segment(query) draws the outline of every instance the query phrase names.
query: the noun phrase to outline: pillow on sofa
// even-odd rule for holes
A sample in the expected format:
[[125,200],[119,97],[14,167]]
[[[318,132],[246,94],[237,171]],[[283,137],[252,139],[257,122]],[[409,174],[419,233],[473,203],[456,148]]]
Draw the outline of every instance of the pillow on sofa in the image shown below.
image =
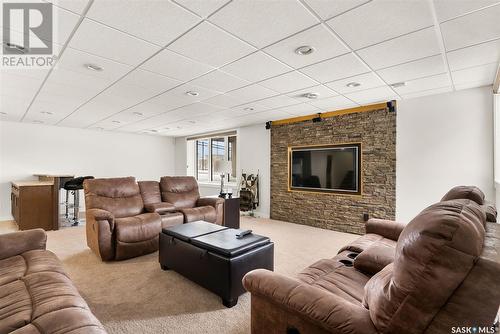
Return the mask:
[[485,194],[477,187],[473,186],[456,186],[449,190],[443,197],[440,201],[446,201],[458,199],[467,199],[471,200],[480,205],[484,203]]
[[385,245],[381,243],[376,243],[369,247],[359,254],[354,260],[354,267],[358,270],[370,275],[374,275],[380,271],[386,266],[394,261],[395,248]]

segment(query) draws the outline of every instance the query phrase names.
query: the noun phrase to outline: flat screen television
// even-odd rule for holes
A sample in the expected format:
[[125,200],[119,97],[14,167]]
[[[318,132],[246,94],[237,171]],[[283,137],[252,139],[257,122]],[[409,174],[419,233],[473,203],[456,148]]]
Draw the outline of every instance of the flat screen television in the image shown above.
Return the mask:
[[289,147],[289,190],[313,191],[337,193],[361,194],[361,144],[345,144],[341,145],[314,146],[302,147]]

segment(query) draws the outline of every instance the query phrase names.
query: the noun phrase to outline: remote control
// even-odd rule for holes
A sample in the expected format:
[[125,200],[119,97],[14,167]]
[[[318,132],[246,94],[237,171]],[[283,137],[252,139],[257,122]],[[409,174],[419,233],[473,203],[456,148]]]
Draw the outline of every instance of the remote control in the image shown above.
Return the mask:
[[240,239],[250,234],[252,234],[252,230],[246,230],[244,231],[243,231],[237,234],[236,237],[238,239]]

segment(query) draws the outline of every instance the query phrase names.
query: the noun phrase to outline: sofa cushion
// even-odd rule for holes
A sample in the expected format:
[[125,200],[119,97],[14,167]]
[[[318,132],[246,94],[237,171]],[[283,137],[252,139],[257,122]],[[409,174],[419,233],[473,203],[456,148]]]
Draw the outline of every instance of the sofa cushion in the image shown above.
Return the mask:
[[197,182],[194,177],[186,176],[165,176],[160,178],[160,186],[162,201],[172,203],[177,208],[192,208],[196,206],[196,203],[199,197],[199,191]]
[[94,179],[86,180],[84,183],[86,208],[91,209],[101,209],[111,212],[117,218],[133,216],[142,213],[143,209],[143,202],[139,187],[134,177],[126,177],[124,178]]
[[475,202],[468,200],[442,202],[432,205],[423,211],[409,223],[402,233],[397,244],[394,262],[372,277],[365,287],[364,304],[369,308],[372,321],[380,332],[389,332],[393,333],[404,332],[410,327],[415,333],[424,332],[436,314],[466,277],[482,250],[485,232],[483,224],[484,214]]
[[353,252],[360,253],[377,243],[385,246],[389,246],[395,248],[396,246],[396,241],[383,237],[377,234],[368,233],[362,236],[350,243],[346,245],[339,250],[339,253],[347,250]]
[[116,237],[118,241],[128,243],[140,242],[152,239],[158,236],[161,231],[161,219],[159,215],[155,213],[147,213],[129,217],[115,219],[115,223]]
[[138,184],[143,201],[145,205],[148,204],[158,203],[162,201],[161,198],[160,188],[159,183],[158,181],[139,181]]
[[494,203],[486,201],[485,201],[481,208],[485,211],[486,215],[486,221],[496,223],[497,221],[497,211]]
[[162,214],[161,217],[162,228],[164,228],[182,224],[184,223],[184,215],[180,212],[167,212],[169,213]]
[[313,264],[298,274],[297,278],[304,283],[321,288],[342,298],[352,303],[361,304],[364,294],[364,287],[370,277],[358,271],[351,266],[347,266],[340,261],[346,261],[352,263],[352,259],[346,257],[347,252],[335,256],[333,259],[322,259]]
[[[61,263],[52,252],[44,250],[33,250],[0,261],[0,333],[31,334],[48,333],[105,333],[104,329],[98,320],[92,314],[87,305],[63,270]],[[85,314],[85,317],[81,317],[76,314]]]
[[179,209],[184,215],[184,222],[187,223],[201,220],[213,223],[216,221],[216,211],[214,207],[210,206],[202,206],[198,207],[190,208]]
[[377,273],[381,270],[386,266],[394,261],[395,248],[391,246],[386,245],[382,243],[376,243],[366,249],[356,256],[354,260],[354,268],[363,272],[369,275],[373,275]]
[[443,197],[440,201],[445,201],[459,199],[466,199],[471,200],[475,202],[480,205],[484,204],[484,200],[485,196],[483,192],[477,187],[473,186],[456,186],[449,190]]

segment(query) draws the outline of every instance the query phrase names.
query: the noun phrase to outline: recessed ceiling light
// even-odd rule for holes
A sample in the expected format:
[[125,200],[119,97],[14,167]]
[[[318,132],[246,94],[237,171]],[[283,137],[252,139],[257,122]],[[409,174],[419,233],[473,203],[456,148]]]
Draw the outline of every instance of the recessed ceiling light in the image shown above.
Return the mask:
[[49,115],[53,115],[53,112],[47,111],[42,111],[39,113]]
[[252,107],[247,107],[242,110],[246,111],[252,111],[256,110]]
[[133,112],[134,115],[139,116],[143,116],[144,114],[140,112]]
[[27,53],[29,49],[19,45],[12,43],[5,42],[4,45],[8,48],[12,50],[14,50],[22,54],[23,54]]
[[347,87],[352,88],[358,87],[362,85],[361,84],[357,82],[348,82],[350,83],[346,84]]
[[159,130],[151,129],[147,131],[149,131],[149,132],[153,133],[157,133],[158,131]]
[[182,127],[180,126],[175,127],[178,129],[182,129]]
[[88,69],[94,71],[103,71],[103,68],[95,64],[85,64],[84,66]]
[[295,49],[295,53],[299,55],[308,55],[312,54],[315,50],[312,46],[307,46],[301,46]]
[[188,122],[192,124],[195,124],[197,122],[193,120],[189,120]]
[[114,120],[113,119],[112,123],[120,124],[121,122],[122,121]]
[[35,120],[31,123],[37,124],[41,124],[44,122],[40,120]]
[[318,93],[308,92],[310,93],[304,93],[302,96],[309,99],[316,99],[320,96],[319,95]]
[[7,115],[7,113],[5,112],[0,112],[1,115]]
[[166,127],[167,128],[163,128],[163,130],[170,130],[170,128]]
[[199,96],[199,92],[193,91],[188,91],[184,94],[191,96]]
[[392,87],[395,88],[406,86],[406,82],[399,82],[395,83],[389,85]]

